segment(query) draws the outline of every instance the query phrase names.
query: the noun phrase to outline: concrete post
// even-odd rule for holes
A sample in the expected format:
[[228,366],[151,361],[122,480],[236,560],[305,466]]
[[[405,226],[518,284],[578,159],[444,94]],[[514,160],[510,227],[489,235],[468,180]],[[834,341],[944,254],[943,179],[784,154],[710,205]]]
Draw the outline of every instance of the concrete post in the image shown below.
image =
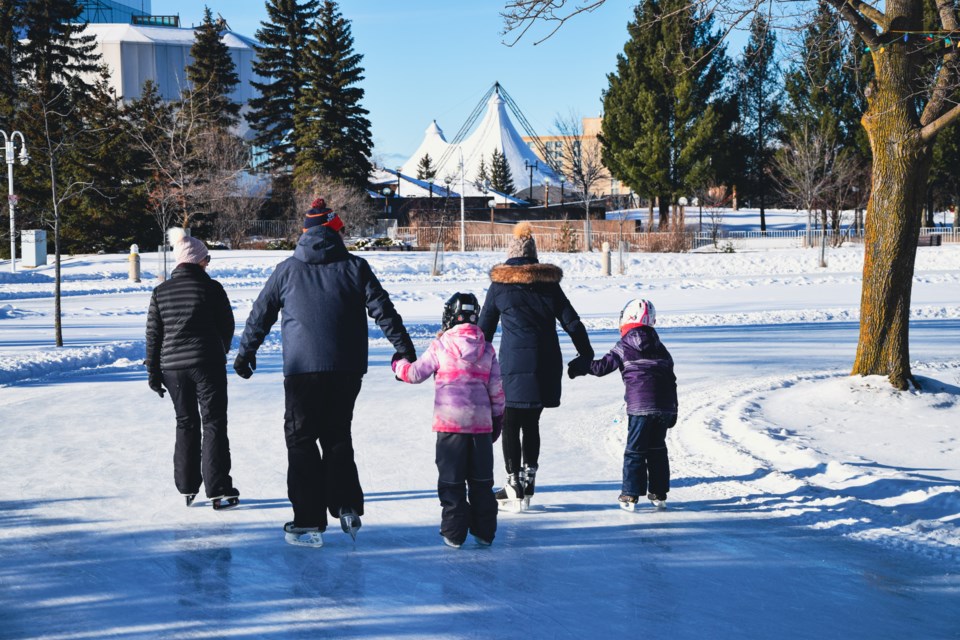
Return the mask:
[[611,275],[611,259],[610,246],[609,242],[602,242],[601,265],[601,269],[602,275],[609,276]]
[[137,283],[141,282],[141,273],[139,249],[137,244],[132,244],[130,248],[129,260],[128,279],[131,282]]

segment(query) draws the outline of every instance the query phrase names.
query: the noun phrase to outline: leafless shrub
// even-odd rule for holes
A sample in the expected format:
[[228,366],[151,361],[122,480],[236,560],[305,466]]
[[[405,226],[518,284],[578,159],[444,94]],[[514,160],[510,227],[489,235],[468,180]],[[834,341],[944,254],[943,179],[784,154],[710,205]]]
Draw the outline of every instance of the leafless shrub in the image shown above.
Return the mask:
[[326,176],[316,176],[311,180],[299,184],[294,197],[295,209],[287,213],[292,235],[299,235],[302,230],[303,217],[315,198],[324,197],[328,207],[334,210],[343,220],[347,228],[347,234],[355,236],[372,234],[376,224],[379,208],[373,204],[365,192],[361,189]]

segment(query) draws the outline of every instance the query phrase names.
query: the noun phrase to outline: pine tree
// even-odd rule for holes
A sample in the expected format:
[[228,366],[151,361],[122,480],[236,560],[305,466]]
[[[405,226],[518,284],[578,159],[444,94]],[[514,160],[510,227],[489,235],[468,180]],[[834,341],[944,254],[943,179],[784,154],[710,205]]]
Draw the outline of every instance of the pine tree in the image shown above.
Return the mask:
[[755,196],[760,210],[760,232],[766,232],[765,206],[774,150],[773,143],[779,135],[779,122],[782,87],[776,56],[776,37],[763,14],[756,13],[751,23],[749,40],[739,64],[737,81],[741,132],[747,143],[744,148],[747,180],[742,186],[740,194],[747,197]]
[[320,9],[312,38],[308,46],[306,61],[302,78],[303,92],[296,106],[293,141],[297,149],[294,171],[295,181],[306,185],[317,176],[326,176],[359,187],[366,185],[371,167],[369,157],[373,145],[367,110],[361,106],[365,91],[358,85],[363,78],[362,55],[354,53],[350,23],[341,16],[336,2],[325,0]]
[[310,33],[310,25],[317,13],[318,0],[266,0],[268,21],[262,22],[256,36],[260,44],[256,46],[257,58],[253,66],[253,71],[268,81],[250,83],[260,92],[260,96],[251,100],[247,119],[255,133],[253,144],[268,153],[267,167],[272,171],[291,172],[297,151],[293,141],[294,111],[301,98],[301,74],[305,66],[305,51]]
[[844,38],[834,10],[821,1],[816,17],[803,34],[803,50],[806,58],[792,67],[786,75],[784,83],[786,95],[783,116],[783,135],[785,141],[806,129],[834,142],[837,146],[856,151],[861,158],[869,157],[869,149],[860,121],[865,108],[857,76],[859,61],[854,53],[855,47]]
[[432,159],[427,152],[419,161],[417,169],[417,180],[429,180],[436,177],[436,170],[432,164]]
[[16,80],[17,59],[20,47],[17,31],[19,24],[19,3],[6,1],[0,4],[0,129],[9,132],[13,128],[12,124],[14,112],[16,107],[16,97],[17,93]]
[[491,156],[490,185],[491,189],[506,194],[511,194],[516,190],[512,179],[512,173],[506,156],[498,149],[494,149]]
[[224,28],[221,23],[213,21],[211,9],[205,6],[203,23],[195,30],[195,40],[190,52],[193,62],[185,68],[191,87],[186,97],[194,101],[201,120],[212,126],[226,129],[235,125],[239,122],[240,105],[231,100],[230,95],[239,82],[239,77],[229,49],[221,39]]
[[666,226],[670,204],[680,195],[697,191],[712,176],[711,157],[727,126],[723,118],[727,98],[722,91],[723,78],[729,65],[719,34],[712,32],[712,16],[697,12],[684,0],[646,0],[635,8],[635,20],[627,26],[630,37],[618,59],[616,72],[608,75],[609,86],[604,95],[604,115],[602,129],[603,161],[613,175],[631,187],[634,191],[658,196],[660,201],[660,225]]
[[481,155],[480,162],[474,182],[475,187],[479,190],[486,190],[486,186],[489,181],[490,180],[485,162],[485,158]]

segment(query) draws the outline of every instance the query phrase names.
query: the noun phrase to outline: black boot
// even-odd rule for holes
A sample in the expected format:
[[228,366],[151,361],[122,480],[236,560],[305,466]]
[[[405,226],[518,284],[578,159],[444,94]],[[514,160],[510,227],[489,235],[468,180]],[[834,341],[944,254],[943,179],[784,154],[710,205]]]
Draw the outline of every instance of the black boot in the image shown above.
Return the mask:
[[503,510],[518,512],[522,510],[522,503],[524,496],[524,489],[519,473],[513,473],[508,475],[507,481],[503,487],[495,493],[495,497]]

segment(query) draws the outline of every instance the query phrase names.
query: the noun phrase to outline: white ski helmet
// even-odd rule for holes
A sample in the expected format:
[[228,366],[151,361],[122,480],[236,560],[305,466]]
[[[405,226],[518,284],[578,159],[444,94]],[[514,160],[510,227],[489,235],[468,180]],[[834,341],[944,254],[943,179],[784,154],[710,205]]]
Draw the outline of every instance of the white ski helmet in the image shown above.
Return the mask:
[[654,326],[656,319],[656,312],[653,303],[648,300],[642,299],[634,299],[629,301],[621,311],[619,322],[621,335],[625,335],[629,331],[634,328],[641,326]]

